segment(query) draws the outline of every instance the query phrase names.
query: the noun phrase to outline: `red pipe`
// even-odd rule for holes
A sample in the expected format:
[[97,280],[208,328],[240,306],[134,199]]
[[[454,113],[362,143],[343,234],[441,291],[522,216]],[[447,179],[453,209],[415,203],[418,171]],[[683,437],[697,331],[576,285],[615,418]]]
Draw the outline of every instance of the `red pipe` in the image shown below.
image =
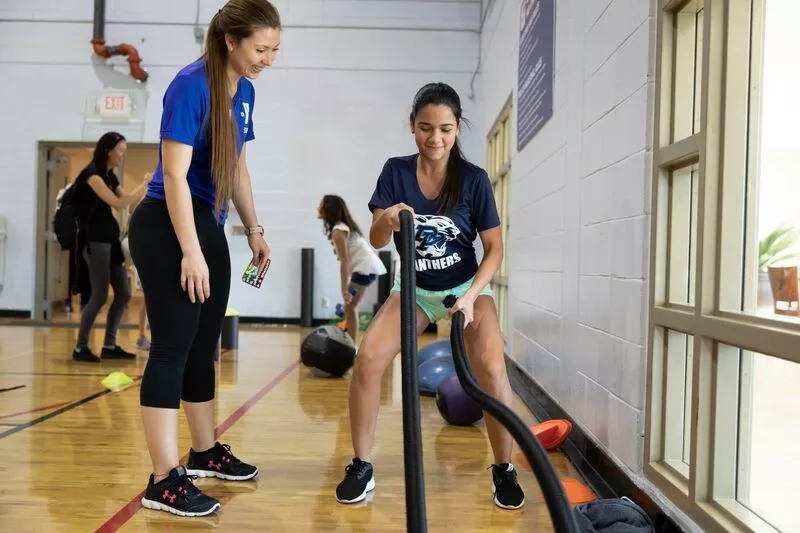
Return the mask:
[[135,79],[141,82],[146,82],[149,76],[147,72],[141,68],[141,59],[136,48],[129,44],[125,43],[115,46],[106,46],[104,40],[95,38],[91,41],[94,49],[94,53],[100,57],[107,58],[118,55],[127,56],[130,68],[130,75]]

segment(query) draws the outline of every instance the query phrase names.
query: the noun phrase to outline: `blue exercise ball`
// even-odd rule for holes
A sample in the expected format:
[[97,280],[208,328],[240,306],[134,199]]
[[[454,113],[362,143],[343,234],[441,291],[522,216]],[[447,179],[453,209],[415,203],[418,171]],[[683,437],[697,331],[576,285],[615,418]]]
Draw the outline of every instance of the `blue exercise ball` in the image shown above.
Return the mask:
[[427,345],[418,351],[418,365],[419,365],[436,357],[445,356],[452,358],[452,352],[450,340],[440,340]]
[[451,355],[441,355],[428,360],[420,365],[418,369],[420,395],[435,397],[439,385],[443,379],[450,375],[455,373],[454,361]]

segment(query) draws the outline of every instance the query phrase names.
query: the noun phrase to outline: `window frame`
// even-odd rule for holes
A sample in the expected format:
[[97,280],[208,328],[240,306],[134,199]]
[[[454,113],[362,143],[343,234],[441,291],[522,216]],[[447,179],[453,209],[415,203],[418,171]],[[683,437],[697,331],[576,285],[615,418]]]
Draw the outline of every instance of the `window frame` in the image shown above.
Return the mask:
[[508,288],[509,284],[508,261],[510,222],[510,206],[511,164],[513,156],[513,94],[509,96],[486,134],[486,171],[490,180],[501,223],[501,229],[504,251],[504,258],[499,269],[492,279],[490,285],[495,295],[501,329],[505,342],[508,342],[509,333],[508,326],[509,322],[508,311]]
[[[752,104],[760,99],[763,43],[757,38],[746,39],[742,35],[763,35],[764,0],[733,2],[726,0],[657,0],[656,73],[652,180],[647,368],[644,474],[657,488],[706,530],[729,530],[772,533],[779,531],[737,500],[738,453],[751,418],[745,413],[740,416],[740,404],[750,401],[746,380],[739,379],[753,365],[753,352],[800,364],[800,323],[723,310],[737,308],[731,287],[740,287],[759,272],[747,260],[742,268],[742,257],[753,258],[757,244],[755,224],[743,223],[757,218],[757,201],[745,200],[746,191],[758,191],[758,175],[750,158],[740,156],[753,150],[750,139],[760,126],[759,107]],[[694,301],[692,305],[669,303],[670,256],[670,174],[694,161],[698,162],[697,221],[694,248]],[[698,132],[673,140],[676,56],[675,29],[676,14],[689,4],[700,4],[703,11],[701,62],[702,74],[693,93],[700,92]],[[667,412],[676,408],[668,381],[668,355],[663,348],[670,332],[693,336],[690,399],[690,463],[687,470],[670,459],[666,435],[677,428],[668,426]],[[746,209],[722,209],[726,206],[746,205]],[[738,239],[740,248],[736,255],[732,243]],[[730,445],[731,428],[737,445]]]

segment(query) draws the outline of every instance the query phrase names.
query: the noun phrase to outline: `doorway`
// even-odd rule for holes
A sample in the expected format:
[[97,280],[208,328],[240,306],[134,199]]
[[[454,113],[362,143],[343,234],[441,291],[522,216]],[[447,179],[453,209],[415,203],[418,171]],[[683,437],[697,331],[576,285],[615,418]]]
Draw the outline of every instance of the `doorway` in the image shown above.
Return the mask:
[[[76,268],[74,256],[61,248],[52,230],[52,222],[59,195],[68,185],[72,184],[82,170],[91,161],[95,143],[44,141],[39,143],[38,160],[39,164],[37,210],[36,282],[33,319],[57,325],[78,327],[80,319],[81,302],[88,299],[72,292],[90,290],[89,283],[81,283],[80,270]],[[154,172],[157,164],[159,144],[155,143],[128,143],[126,156],[121,166],[114,169],[124,190],[130,191],[142,183],[145,174]],[[142,292],[137,289],[132,265],[128,262],[132,297],[122,321],[122,328],[138,328],[139,313],[144,304]],[[120,211],[112,210],[124,235],[130,216],[130,208]],[[104,326],[107,311],[113,296],[113,291],[108,287],[108,300],[96,318],[95,327]]]

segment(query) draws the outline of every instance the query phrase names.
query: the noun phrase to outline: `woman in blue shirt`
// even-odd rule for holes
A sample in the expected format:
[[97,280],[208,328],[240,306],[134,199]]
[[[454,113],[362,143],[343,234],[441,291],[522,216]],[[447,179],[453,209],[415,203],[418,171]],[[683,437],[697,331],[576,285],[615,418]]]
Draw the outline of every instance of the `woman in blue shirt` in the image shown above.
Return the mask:
[[[221,504],[195,487],[188,476],[213,477],[229,480],[248,480],[259,471],[235,457],[228,446],[214,440],[215,353],[227,306],[231,278],[230,255],[223,227],[231,199],[247,231],[247,239],[260,273],[266,268],[270,251],[256,216],[244,143],[253,139],[254,88],[251,82],[275,59],[281,32],[280,15],[267,0],[231,0],[213,16],[209,26],[204,55],[175,75],[164,96],[159,160],[146,197],[131,217],[129,236],[130,251],[142,284],[152,334],[150,355],[142,380],[140,398],[144,428],[153,468],[142,502],[145,507],[184,516],[203,516],[217,511]],[[181,401],[189,423],[192,443],[186,467],[178,463],[178,411]]]
[[[419,152],[413,155],[388,159],[378,179],[369,207],[373,214],[369,243],[377,249],[387,245],[394,233],[395,245],[399,247],[399,212],[406,209],[414,213],[416,236],[416,314],[418,331],[456,311],[463,311],[466,323],[465,338],[471,363],[481,387],[507,405],[511,403],[512,393],[505,366],[503,337],[489,283],[502,263],[503,251],[500,222],[487,172],[463,159],[457,137],[463,119],[459,95],[445,83],[432,83],[421,88],[414,99],[410,122]],[[400,349],[400,281],[398,273],[390,296],[370,323],[360,347],[350,386],[350,424],[355,456],[336,492],[337,501],[355,504],[376,486],[370,459],[379,406],[382,375]],[[486,416],[486,425],[495,460],[492,469],[494,503],[501,508],[516,509],[524,506],[524,496],[510,458],[513,440],[507,430],[490,416]],[[479,266],[473,244],[476,237],[481,239],[484,255]],[[458,300],[451,310],[444,308],[443,299],[452,293]]]

